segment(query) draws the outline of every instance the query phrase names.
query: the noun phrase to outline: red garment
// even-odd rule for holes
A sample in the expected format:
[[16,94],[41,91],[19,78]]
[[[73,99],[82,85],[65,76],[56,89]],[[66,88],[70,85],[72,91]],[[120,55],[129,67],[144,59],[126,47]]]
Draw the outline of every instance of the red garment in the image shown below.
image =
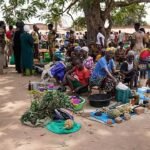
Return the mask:
[[11,40],[13,35],[13,31],[10,31],[10,30],[6,32],[6,37],[10,40]]
[[87,85],[88,84],[87,79],[91,78],[90,77],[90,71],[84,67],[83,70],[80,71],[76,66],[75,70],[75,74],[78,78],[79,82],[83,85]]
[[143,50],[140,54],[140,58],[144,60],[148,58],[149,56],[150,58],[150,50],[146,49],[147,50]]

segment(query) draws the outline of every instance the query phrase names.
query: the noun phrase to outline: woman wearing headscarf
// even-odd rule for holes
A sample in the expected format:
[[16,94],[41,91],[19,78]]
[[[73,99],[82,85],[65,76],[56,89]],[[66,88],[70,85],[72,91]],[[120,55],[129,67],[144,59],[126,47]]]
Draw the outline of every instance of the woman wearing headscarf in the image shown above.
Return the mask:
[[108,93],[113,93],[116,85],[117,84],[119,80],[119,76],[114,73],[116,73],[115,68],[115,63],[113,59],[114,53],[113,51],[109,50],[110,51],[106,51],[106,55],[99,59],[99,61],[97,62],[90,79],[90,87],[95,86],[97,86],[101,89]]
[[92,73],[94,65],[93,58],[87,54],[89,54],[89,48],[86,46],[85,46],[81,48],[81,53],[80,51],[81,55],[82,60],[83,58],[83,63],[84,67],[85,67]]
[[122,63],[120,70],[122,74],[123,74],[125,78],[124,79],[124,83],[130,83],[130,88],[132,88],[134,83],[134,87],[136,87],[137,87],[138,75],[138,70],[136,64],[134,62],[134,51],[129,51],[127,56],[127,60]]
[[22,52],[21,53],[21,65],[23,72],[24,75],[30,75],[32,73],[33,63],[33,39],[31,34],[29,34],[30,28],[28,25],[25,25],[24,28],[24,32],[21,36],[21,48]]
[[24,23],[22,22],[17,22],[16,25],[17,28],[15,33],[14,34],[13,42],[13,46],[15,61],[16,69],[18,73],[21,73],[21,38],[20,40],[21,35],[23,32]]

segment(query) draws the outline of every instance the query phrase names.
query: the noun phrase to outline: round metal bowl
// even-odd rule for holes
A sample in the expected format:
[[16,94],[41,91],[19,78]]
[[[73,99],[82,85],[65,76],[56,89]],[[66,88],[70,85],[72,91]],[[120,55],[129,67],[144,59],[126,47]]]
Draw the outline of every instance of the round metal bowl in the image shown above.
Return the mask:
[[89,100],[89,104],[94,107],[105,107],[109,105],[111,100],[112,100],[113,97],[111,95],[105,94],[92,94],[94,95],[90,95],[88,98]]

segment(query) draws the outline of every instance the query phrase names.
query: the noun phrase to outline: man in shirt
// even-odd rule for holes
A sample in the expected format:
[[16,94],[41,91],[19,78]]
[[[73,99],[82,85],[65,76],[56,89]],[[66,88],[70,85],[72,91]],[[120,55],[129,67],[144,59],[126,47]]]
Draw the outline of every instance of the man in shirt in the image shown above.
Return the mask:
[[37,25],[34,24],[33,26],[33,30],[34,30],[32,33],[32,35],[34,43],[34,58],[39,59],[39,32],[38,34],[39,28],[38,29]]
[[55,39],[59,36],[57,35],[55,30],[53,30],[53,24],[48,24],[49,33],[48,34],[48,41],[49,53],[52,60],[53,58],[53,50],[55,47]]
[[97,40],[96,44],[97,44],[99,48],[104,48],[105,42],[105,38],[103,34],[101,33],[101,29],[103,28],[99,27],[98,31],[99,29],[99,31],[97,35]]
[[110,38],[109,36],[110,41],[114,43],[115,36],[113,32],[111,32],[110,34]]
[[122,42],[123,44],[124,40],[124,34],[120,31],[122,30],[119,30],[118,39],[118,43]]

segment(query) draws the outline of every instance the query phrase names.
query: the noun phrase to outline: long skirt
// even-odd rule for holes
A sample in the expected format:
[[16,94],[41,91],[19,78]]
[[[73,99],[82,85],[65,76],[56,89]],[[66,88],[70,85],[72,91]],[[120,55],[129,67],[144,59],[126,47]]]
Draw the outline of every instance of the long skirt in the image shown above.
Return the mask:
[[[96,86],[97,86],[106,92],[110,92],[114,90],[116,86],[115,82],[110,78],[107,76],[105,77],[93,77],[95,78],[91,77],[90,80],[89,84],[91,86],[89,87]],[[117,79],[118,83],[121,79],[120,75],[114,75],[114,77]]]

